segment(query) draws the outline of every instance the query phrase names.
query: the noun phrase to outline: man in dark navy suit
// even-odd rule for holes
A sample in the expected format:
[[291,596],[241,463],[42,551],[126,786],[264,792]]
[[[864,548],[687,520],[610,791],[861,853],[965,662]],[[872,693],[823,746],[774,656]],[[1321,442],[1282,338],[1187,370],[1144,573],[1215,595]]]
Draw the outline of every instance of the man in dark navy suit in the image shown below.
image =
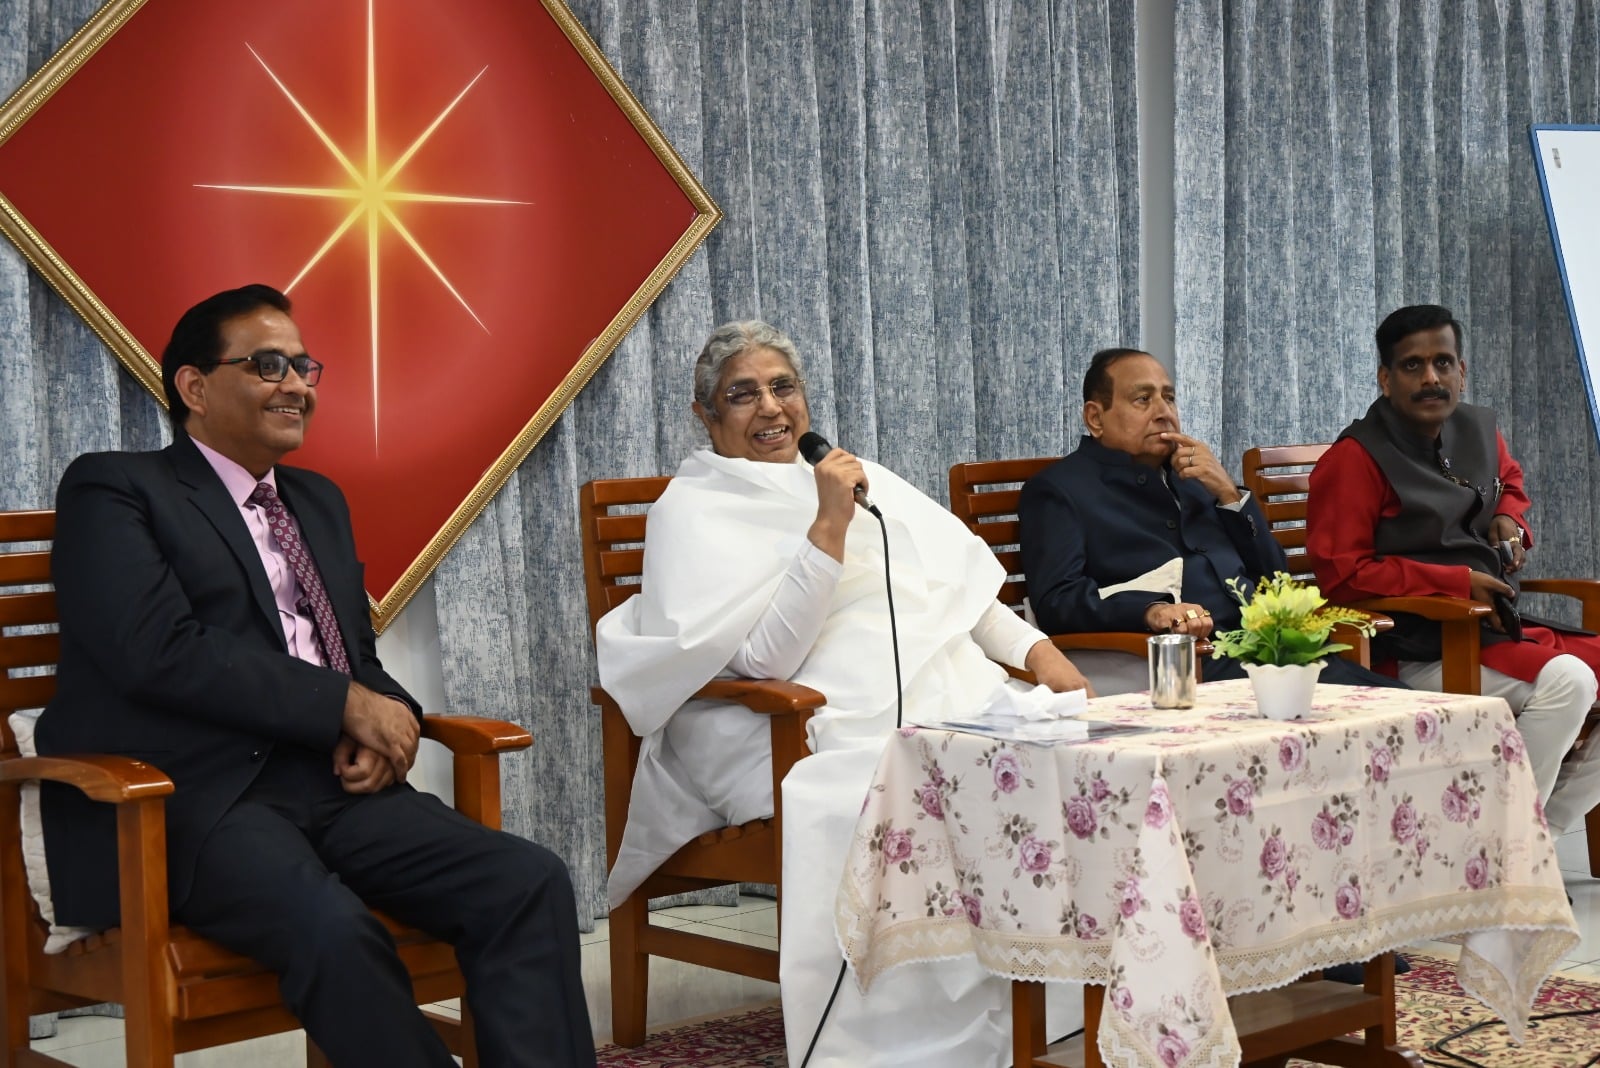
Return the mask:
[[[159,452],[90,454],[73,461],[59,486],[53,569],[62,624],[58,693],[38,721],[40,752],[108,751],[146,760],[170,776],[176,788],[166,804],[170,906],[174,920],[277,971],[283,996],[320,1049],[337,1065],[446,1066],[455,1063],[414,1002],[409,976],[371,905],[453,944],[467,980],[480,1054],[487,1065],[594,1065],[595,1058],[579,971],[575,905],[567,872],[557,857],[532,843],[482,827],[404,782],[418,747],[421,708],[379,664],[347,507],[339,489],[325,477],[278,463],[301,444],[314,412],[322,365],[307,354],[286,297],[263,285],[216,294],[183,314],[163,355],[163,382],[175,431],[173,445]],[[105,928],[119,923],[114,816],[69,788],[45,784],[42,813],[59,922]]]
[[[1142,630],[1208,637],[1213,631],[1238,628],[1241,605],[1228,588],[1229,579],[1244,583],[1247,594],[1259,579],[1289,566],[1258,504],[1231,477],[1204,443],[1182,433],[1173,383],[1162,364],[1146,352],[1114,347],[1095,354],[1083,382],[1085,435],[1075,451],[1030,479],[1021,491],[1019,540],[1030,603],[1039,627],[1047,633]],[[1392,680],[1335,657],[1324,670],[1321,681],[1362,685],[1397,685]],[[1206,681],[1243,677],[1242,667],[1230,659],[1207,660],[1201,670]]]

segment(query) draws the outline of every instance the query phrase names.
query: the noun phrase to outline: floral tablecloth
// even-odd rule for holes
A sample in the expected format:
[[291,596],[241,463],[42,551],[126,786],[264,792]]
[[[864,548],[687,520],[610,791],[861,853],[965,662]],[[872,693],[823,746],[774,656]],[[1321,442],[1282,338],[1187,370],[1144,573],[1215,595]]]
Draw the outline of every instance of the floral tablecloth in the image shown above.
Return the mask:
[[991,972],[1015,979],[1090,982],[1108,987],[1098,1044],[1107,1065],[1234,1066],[1241,1052],[1225,1000],[1228,995],[1279,987],[1312,969],[1371,957],[1422,939],[1462,938],[1460,981],[1520,1036],[1540,982],[1579,938],[1520,736],[1504,700],[1390,689],[1320,686],[1309,718],[1283,723],[1258,718],[1247,680],[1203,684],[1195,710],[1153,711],[1142,693],[1095,700],[1084,719],[1160,729],[1045,746],[927,728],[905,728],[890,739],[860,817],[836,905],[840,943],[864,992],[878,974],[901,963],[974,954]]

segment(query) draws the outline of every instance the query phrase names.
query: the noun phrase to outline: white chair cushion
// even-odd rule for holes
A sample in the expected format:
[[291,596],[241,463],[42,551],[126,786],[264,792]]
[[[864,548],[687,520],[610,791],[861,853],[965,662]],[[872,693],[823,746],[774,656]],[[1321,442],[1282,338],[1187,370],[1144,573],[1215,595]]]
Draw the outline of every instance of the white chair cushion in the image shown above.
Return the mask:
[[[20,793],[22,844],[24,862],[30,891],[50,932],[44,948],[45,953],[59,953],[76,941],[95,933],[93,928],[56,925],[45,853],[40,798],[40,787],[36,781],[23,784]],[[37,755],[34,737],[36,721],[42,710],[32,709],[13,713],[8,719],[22,757],[31,757]]]

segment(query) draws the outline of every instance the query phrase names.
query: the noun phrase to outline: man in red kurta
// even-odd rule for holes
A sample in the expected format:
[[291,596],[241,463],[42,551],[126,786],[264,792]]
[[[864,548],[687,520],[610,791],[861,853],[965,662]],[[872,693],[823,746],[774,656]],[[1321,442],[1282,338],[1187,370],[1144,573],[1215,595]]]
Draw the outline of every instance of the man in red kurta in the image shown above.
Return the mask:
[[[1508,606],[1532,543],[1525,517],[1530,506],[1520,467],[1510,455],[1491,409],[1460,403],[1467,367],[1461,356],[1461,326],[1444,307],[1425,305],[1398,309],[1377,330],[1381,397],[1342,433],[1310,475],[1306,550],[1322,591],[1335,603],[1379,596],[1445,595],[1476,600],[1496,608],[1482,632],[1482,693],[1504,697],[1514,710],[1550,826],[1556,834],[1577,825],[1600,798],[1600,747],[1586,746],[1578,759],[1562,764],[1596,696],[1600,637],[1532,622],[1519,629]],[[1395,630],[1374,641],[1374,655],[1390,658],[1401,679],[1419,690],[1441,688],[1440,625],[1417,616],[1397,614]]]

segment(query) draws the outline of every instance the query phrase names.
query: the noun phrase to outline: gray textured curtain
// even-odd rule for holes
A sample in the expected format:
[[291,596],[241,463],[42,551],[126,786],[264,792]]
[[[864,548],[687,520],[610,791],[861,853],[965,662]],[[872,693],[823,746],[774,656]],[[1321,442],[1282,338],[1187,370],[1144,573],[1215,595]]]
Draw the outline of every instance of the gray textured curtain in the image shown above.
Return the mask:
[[[865,0],[812,3],[771,0],[588,0],[574,11],[723,209],[727,217],[441,566],[435,585],[445,687],[451,709],[511,718],[533,729],[535,749],[509,761],[505,781],[506,826],[555,848],[571,865],[580,900],[599,913],[605,897],[597,716],[587,697],[594,675],[575,518],[578,487],[589,479],[670,472],[703,439],[690,413],[690,366],[711,326],[731,318],[766,317],[793,335],[807,361],[815,424],[834,440],[889,465],[942,500],[948,465],[961,460],[1060,453],[1078,433],[1077,380],[1095,347],[1138,339],[1138,232],[1134,5],[1117,0]],[[6,244],[0,251],[0,325],[8,366],[0,397],[0,508],[47,506],[64,464],[86,449],[159,447],[163,430],[157,407]],[[15,88],[95,10],[94,0],[0,0],[0,82]]]
[[859,3],[595,2],[574,4],[582,21],[726,213],[727,218],[445,562],[436,584],[447,693],[462,708],[511,704],[535,731],[535,748],[506,786],[511,824],[569,857],[581,899],[602,908],[603,872],[597,716],[586,696],[593,677],[575,512],[578,487],[588,479],[668,473],[704,439],[690,413],[690,366],[711,326],[732,318],[765,317],[792,334],[807,362],[814,424],[834,441],[888,465],[942,500],[949,465],[960,460],[1059,453],[1078,432],[1077,382],[1094,348],[1138,336],[1138,207],[1133,4],[1112,0],[1049,3],[916,0]]
[[1469,400],[1498,408],[1503,429],[1529,480],[1538,544],[1529,568],[1538,575],[1600,575],[1593,530],[1600,502],[1597,455],[1529,143],[1530,123],[1600,123],[1600,23],[1593,0],[1301,0],[1186,0],[1178,5],[1176,32],[1176,298],[1178,378],[1188,424],[1234,462],[1252,445],[1330,440],[1377,395],[1374,329],[1384,314],[1406,303],[1445,303],[1465,325]]
[[[0,241],[0,349],[5,367],[0,376],[0,511],[52,507],[55,485],[69,461],[85,451],[157,449],[171,440],[163,411],[106,350],[78,316],[41,280],[8,242]],[[0,84],[8,96],[97,9],[91,2],[31,6],[24,0],[0,0]],[[56,1034],[54,1013],[31,1018],[30,1033],[35,1039]],[[120,1006],[105,1005],[70,1011],[64,1015],[121,1015]]]
[[[9,242],[0,241],[0,345],[5,367],[0,383],[0,509],[50,507],[59,475],[73,458],[85,451],[158,448],[171,439],[161,409],[108,352],[84,323],[27,265]],[[0,85],[6,95],[22,84],[99,6],[90,0],[30,4],[25,0],[0,0]]]

